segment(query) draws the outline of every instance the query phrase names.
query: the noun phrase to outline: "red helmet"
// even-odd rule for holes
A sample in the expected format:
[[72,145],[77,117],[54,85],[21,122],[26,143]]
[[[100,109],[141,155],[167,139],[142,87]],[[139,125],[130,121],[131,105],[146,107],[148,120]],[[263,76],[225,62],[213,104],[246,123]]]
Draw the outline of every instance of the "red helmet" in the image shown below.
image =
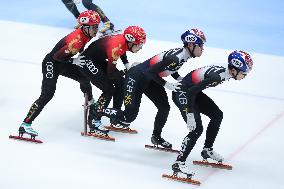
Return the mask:
[[95,25],[99,25],[101,20],[99,14],[97,12],[90,10],[88,10],[83,12],[78,16],[77,20],[79,25],[90,25],[88,26]]
[[124,36],[127,41],[133,43],[137,45],[142,44],[142,43],[145,44],[146,40],[146,34],[144,30],[140,27],[136,26],[131,26],[127,27],[124,31]]

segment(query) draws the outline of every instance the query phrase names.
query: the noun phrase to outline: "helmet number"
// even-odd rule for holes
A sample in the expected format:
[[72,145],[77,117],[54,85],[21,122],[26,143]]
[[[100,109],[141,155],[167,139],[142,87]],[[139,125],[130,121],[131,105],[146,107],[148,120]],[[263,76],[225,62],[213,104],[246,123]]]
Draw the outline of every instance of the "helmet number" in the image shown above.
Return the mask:
[[125,37],[127,41],[131,42],[135,42],[135,38],[130,34],[125,34]]
[[185,37],[185,41],[190,43],[195,42],[196,42],[197,39],[196,36],[192,35],[188,35]]
[[87,17],[81,17],[80,19],[80,23],[85,24],[87,24],[88,23],[90,19]]
[[236,59],[232,59],[231,61],[232,65],[238,68],[242,67],[243,65],[243,64],[240,60]]

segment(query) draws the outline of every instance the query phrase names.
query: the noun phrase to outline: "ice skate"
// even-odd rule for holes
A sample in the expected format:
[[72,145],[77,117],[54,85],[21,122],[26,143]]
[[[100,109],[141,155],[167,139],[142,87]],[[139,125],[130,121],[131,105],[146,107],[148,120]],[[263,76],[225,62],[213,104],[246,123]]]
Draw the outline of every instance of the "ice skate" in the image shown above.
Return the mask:
[[89,119],[91,120],[88,120],[92,123],[89,123],[89,127],[90,129],[89,133],[92,134],[94,134],[102,136],[108,136],[109,130],[105,128],[102,124],[100,120]]
[[104,23],[104,27],[100,30],[100,35],[99,33],[98,38],[103,38],[103,37],[116,35],[122,32],[122,30],[118,29],[114,29],[114,25],[109,21]]
[[34,137],[38,136],[38,132],[34,130],[31,126],[31,124],[23,122],[20,126],[19,129],[19,135],[22,136],[24,135],[22,134],[26,134],[24,133],[31,135],[29,136]]
[[[109,136],[108,134],[109,130],[105,129],[101,123],[101,121],[99,120],[95,120],[99,117],[98,116],[96,112],[96,104],[93,99],[90,101],[88,101],[88,97],[89,96],[85,95],[84,112],[84,132],[81,132],[82,137],[83,136],[94,137],[99,139],[111,141],[115,141],[115,138]],[[89,126],[89,130],[88,128]]]
[[[193,164],[203,166],[207,166],[215,168],[219,168],[223,169],[232,170],[232,166],[231,165],[223,164],[223,162],[224,158],[214,151],[213,152],[213,148],[204,148],[202,152],[201,153],[202,158],[203,156],[203,161],[193,161]],[[208,162],[208,158],[213,160],[217,162],[218,163],[212,162]]]
[[118,132],[128,133],[132,134],[136,134],[138,133],[137,130],[132,129],[129,127],[130,125],[129,123],[119,122],[112,121],[112,122],[109,127],[108,125],[106,128],[113,131]]
[[96,112],[96,103],[92,102],[91,103],[89,106],[89,111],[88,120],[89,132],[90,134],[94,134],[102,136],[108,136],[109,130],[104,127],[101,122],[102,121],[98,119],[98,115],[94,112]]
[[163,147],[164,148],[170,149],[172,148],[172,144],[171,144],[165,140],[161,137],[160,136],[152,135],[151,140],[151,141],[154,145],[159,146],[159,145]]
[[[10,135],[9,138],[12,139],[20,140],[36,143],[43,143],[42,141],[38,140],[35,139],[36,136],[38,136],[38,132],[34,130],[31,126],[31,124],[23,122],[20,126],[19,129],[19,134],[18,136]],[[30,138],[23,137],[24,134],[26,134],[30,135]]]
[[152,134],[151,141],[154,144],[152,145],[145,145],[145,149],[146,148],[162,151],[166,152],[177,153],[178,155],[179,151],[177,150],[172,149],[172,144],[171,144],[163,139],[163,138],[153,135]]
[[224,159],[223,157],[214,151],[213,152],[213,148],[203,148],[203,152],[202,150],[201,155],[205,161],[206,160],[209,158],[214,160],[218,162],[218,163],[222,163]]
[[177,161],[172,165],[172,169],[174,173],[173,174],[173,175],[178,176],[178,173],[181,173],[187,176],[187,178],[192,178],[190,177],[194,176],[195,173],[189,170],[189,168],[184,164],[186,163],[181,161]]
[[196,185],[200,185],[201,184],[200,181],[194,180],[191,178],[193,177],[195,173],[189,170],[189,169],[185,164],[185,162],[180,161],[176,161],[172,166],[173,173],[172,175],[164,174],[163,173],[162,177],[177,181],[188,183]]
[[108,136],[109,130],[107,129],[102,125],[100,120],[95,121],[97,120],[93,120],[95,119],[91,120],[92,123],[89,126],[89,131],[88,133],[82,132],[81,133],[82,136],[86,136],[93,137],[104,140],[113,141],[115,141],[115,138],[111,137],[109,135]]

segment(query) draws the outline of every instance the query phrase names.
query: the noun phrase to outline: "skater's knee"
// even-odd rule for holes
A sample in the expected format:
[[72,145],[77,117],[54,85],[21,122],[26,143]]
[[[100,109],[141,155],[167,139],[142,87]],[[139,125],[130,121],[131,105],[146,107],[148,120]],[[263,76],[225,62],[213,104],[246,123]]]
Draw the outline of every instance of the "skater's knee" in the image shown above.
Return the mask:
[[80,82],[80,88],[83,93],[90,93],[88,92],[92,91],[92,87],[90,83],[91,82],[86,81],[84,82]]
[[219,114],[217,116],[219,120],[222,120],[223,118],[223,113],[220,109],[217,113]]
[[220,118],[222,119],[223,117],[223,113],[220,109],[216,109],[216,111],[215,109],[210,117],[212,117],[216,119],[217,118],[221,119]]
[[165,104],[162,108],[165,110],[163,111],[169,112],[170,110],[170,105],[169,104]]
[[89,80],[85,79],[81,79],[79,80],[78,80],[80,84],[81,85],[86,86],[87,85],[91,85]]
[[209,118],[213,121],[216,122],[221,123],[223,118],[223,113],[219,108],[218,111],[214,111],[214,114]]
[[40,96],[41,101],[46,103],[50,101],[53,97],[55,93],[55,89],[53,88],[45,88],[47,89],[43,89]]
[[156,108],[158,108],[158,111],[160,111],[166,114],[167,113],[169,113],[170,109],[170,105],[167,103],[165,104],[160,105]]
[[195,137],[198,138],[200,137],[203,132],[203,127],[197,124],[197,125],[196,129],[192,132]]

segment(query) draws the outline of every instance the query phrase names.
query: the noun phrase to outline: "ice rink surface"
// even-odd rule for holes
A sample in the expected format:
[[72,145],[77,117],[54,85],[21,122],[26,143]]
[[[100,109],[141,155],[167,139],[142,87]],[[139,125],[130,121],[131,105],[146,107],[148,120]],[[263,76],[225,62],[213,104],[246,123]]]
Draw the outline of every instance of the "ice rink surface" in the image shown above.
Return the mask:
[[[115,188],[133,189],[158,188],[168,189],[173,188],[195,188],[196,186],[167,180],[160,177],[164,173],[170,173],[171,167],[177,156],[173,154],[145,149],[144,145],[149,144],[156,112],[155,106],[144,95],[137,119],[130,125],[139,131],[137,135],[110,133],[116,138],[116,142],[109,142],[80,136],[83,126],[83,95],[79,88],[79,84],[67,78],[59,77],[56,93],[54,97],[34,122],[32,126],[39,131],[39,139],[43,140],[44,144],[35,144],[7,139],[10,134],[17,134],[17,130],[31,105],[39,97],[42,77],[41,70],[41,61],[57,42],[71,30],[67,29],[4,21],[0,21],[1,40],[0,71],[0,110],[1,116],[0,139],[0,185],[2,189],[35,189],[66,188],[70,189]],[[283,173],[284,167],[281,161],[284,157],[282,136],[284,132],[284,94],[283,81],[284,57],[264,54],[252,53],[254,64],[253,71],[242,81],[231,80],[219,86],[204,91],[216,102],[224,113],[224,118],[214,148],[219,153],[224,156],[226,163],[233,165],[233,170],[219,170],[192,165],[192,160],[201,160],[200,153],[202,149],[205,137],[204,131],[187,160],[187,164],[196,174],[195,179],[199,179],[203,183],[199,188],[233,189],[246,188],[284,188],[283,179]],[[182,141],[188,131],[178,110],[171,101],[171,93],[168,92],[171,108],[168,120],[163,132],[163,137],[172,143],[175,149],[179,149]],[[180,74],[184,75],[194,68],[210,64],[225,64],[230,50],[205,47],[204,55],[200,58],[191,59],[180,69]],[[155,40],[148,40],[141,52],[134,54],[128,54],[130,62],[141,62],[162,51],[167,49],[181,46],[181,44]],[[100,95],[100,91],[94,86],[93,91],[96,98]],[[205,129],[208,122],[207,117],[202,117]],[[108,119],[103,119],[104,124],[109,124]]]

